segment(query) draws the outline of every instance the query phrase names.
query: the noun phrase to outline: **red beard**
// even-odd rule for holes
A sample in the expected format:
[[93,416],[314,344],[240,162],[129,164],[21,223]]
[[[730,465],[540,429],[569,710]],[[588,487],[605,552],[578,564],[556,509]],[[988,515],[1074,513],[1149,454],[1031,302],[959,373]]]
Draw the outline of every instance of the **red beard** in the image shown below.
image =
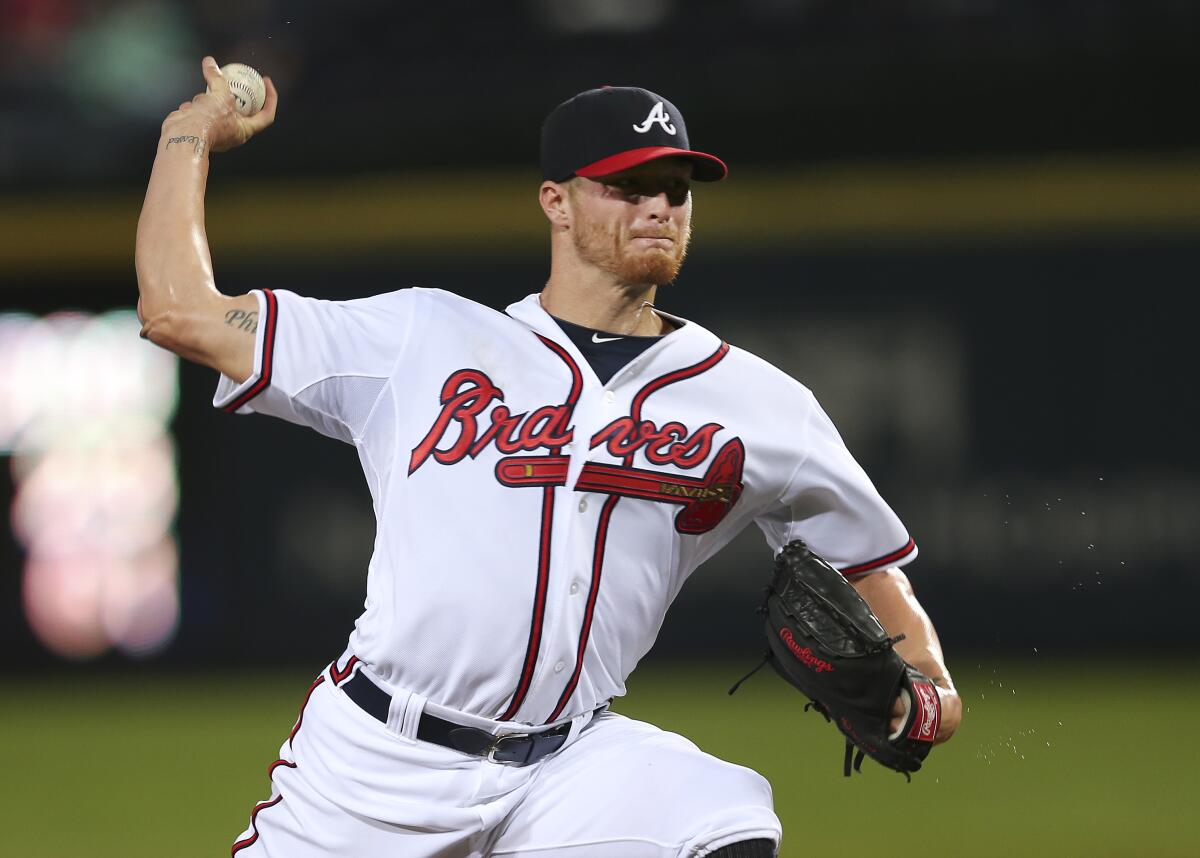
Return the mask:
[[685,258],[690,240],[690,223],[681,236],[676,231],[665,236],[674,240],[667,248],[651,247],[622,246],[620,238],[594,223],[585,223],[578,226],[573,232],[574,245],[581,259],[617,277],[622,283],[656,285],[667,284],[676,278]]

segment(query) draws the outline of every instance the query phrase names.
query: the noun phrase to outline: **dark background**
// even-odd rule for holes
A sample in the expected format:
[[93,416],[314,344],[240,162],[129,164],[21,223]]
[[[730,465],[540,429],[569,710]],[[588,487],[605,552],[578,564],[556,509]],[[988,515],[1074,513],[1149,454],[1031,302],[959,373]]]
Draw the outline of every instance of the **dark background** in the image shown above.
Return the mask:
[[[275,195],[308,192],[307,202],[258,249],[212,241],[219,286],[229,294],[266,286],[337,299],[412,285],[442,286],[499,308],[541,287],[548,265],[533,200],[538,124],[553,104],[591,85],[636,83],[661,92],[684,110],[693,144],[729,162],[729,182],[697,193],[695,247],[678,283],[662,291],[658,303],[781,365],[816,390],[855,453],[915,536],[922,554],[908,570],[950,653],[1082,655],[1122,642],[1134,651],[1196,650],[1189,621],[1164,621],[1164,601],[1194,604],[1200,485],[1190,292],[1200,270],[1200,137],[1195,103],[1200,7],[1191,2],[822,2],[818,0],[466,3],[0,2],[0,232],[0,310],[46,313],[67,307],[96,311],[133,306],[132,233],[161,118],[200,87],[199,56],[248,62],[273,76],[282,94],[278,125],[240,151],[215,157],[210,187],[228,213],[253,215]],[[290,425],[212,411],[213,373],[182,365],[177,418],[181,628],[153,664],[224,665],[250,654],[315,665],[339,652],[361,605],[373,520],[354,450]],[[759,645],[753,611],[770,557],[755,531],[697,572],[670,616],[656,653],[754,657]],[[322,190],[361,179],[363,230],[386,193],[405,206],[406,183],[463,182],[486,197],[493,186],[528,187],[509,210],[483,212],[471,195],[438,202],[438,218],[478,225],[479,243],[450,226],[422,247],[400,236],[361,247],[331,247],[319,233]],[[22,549],[6,530],[0,533],[0,637],[14,669],[71,666],[40,645],[22,616]],[[847,200],[827,230],[813,187]],[[14,239],[34,220],[44,225],[45,245]],[[500,225],[507,216],[533,224],[511,241]],[[762,226],[752,241],[731,227],[740,221]],[[14,484],[0,476],[0,503],[6,507]]]

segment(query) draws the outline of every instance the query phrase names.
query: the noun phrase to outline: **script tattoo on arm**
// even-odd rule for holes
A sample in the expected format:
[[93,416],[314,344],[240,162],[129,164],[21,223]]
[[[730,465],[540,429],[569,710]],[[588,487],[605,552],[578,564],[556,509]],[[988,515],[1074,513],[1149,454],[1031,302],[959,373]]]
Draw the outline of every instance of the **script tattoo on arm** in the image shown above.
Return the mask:
[[225,324],[248,333],[255,333],[257,329],[258,315],[257,311],[246,311],[238,309],[229,310],[225,315]]
[[173,144],[184,145],[192,144],[194,154],[201,155],[204,151],[206,144],[204,140],[200,137],[195,135],[182,135],[168,138],[165,149],[170,149]]

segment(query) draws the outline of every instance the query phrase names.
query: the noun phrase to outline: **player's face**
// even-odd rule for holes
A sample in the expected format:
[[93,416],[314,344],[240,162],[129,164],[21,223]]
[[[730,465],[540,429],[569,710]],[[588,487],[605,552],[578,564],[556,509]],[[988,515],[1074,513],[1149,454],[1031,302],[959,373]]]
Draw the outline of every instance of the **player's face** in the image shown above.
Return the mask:
[[692,163],[684,158],[663,158],[595,180],[579,179],[572,185],[573,211],[572,235],[577,253],[585,261],[615,276],[623,283],[659,285],[674,280],[684,260],[690,239],[691,196],[690,191]]

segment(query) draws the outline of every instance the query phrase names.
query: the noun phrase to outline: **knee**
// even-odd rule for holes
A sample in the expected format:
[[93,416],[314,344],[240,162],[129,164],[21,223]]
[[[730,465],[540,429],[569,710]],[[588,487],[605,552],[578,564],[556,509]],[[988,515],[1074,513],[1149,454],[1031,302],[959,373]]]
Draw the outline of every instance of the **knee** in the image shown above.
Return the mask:
[[707,807],[692,817],[697,826],[684,854],[706,855],[712,858],[773,858],[781,833],[780,821],[774,811],[771,788],[767,780],[753,770],[725,763],[720,768],[719,776],[714,772],[707,785]]

